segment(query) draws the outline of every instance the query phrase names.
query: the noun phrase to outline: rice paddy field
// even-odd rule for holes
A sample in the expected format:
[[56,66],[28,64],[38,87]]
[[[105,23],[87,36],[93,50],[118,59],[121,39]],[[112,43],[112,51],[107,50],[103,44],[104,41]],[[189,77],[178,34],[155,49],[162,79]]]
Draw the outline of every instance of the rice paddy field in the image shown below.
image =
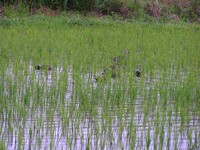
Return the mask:
[[[59,150],[72,149],[109,149],[170,150],[178,149],[185,150],[196,150],[200,148],[200,26],[196,24],[177,23],[155,23],[129,22],[113,21],[109,19],[86,18],[76,17],[67,18],[62,16],[58,17],[34,16],[30,17],[0,20],[0,149],[55,149]],[[103,69],[113,63],[113,58],[123,54],[123,49],[130,52],[125,64],[116,78],[109,77],[104,80],[96,82],[95,78],[101,77]],[[141,76],[136,78],[135,71],[137,67],[141,67]]]

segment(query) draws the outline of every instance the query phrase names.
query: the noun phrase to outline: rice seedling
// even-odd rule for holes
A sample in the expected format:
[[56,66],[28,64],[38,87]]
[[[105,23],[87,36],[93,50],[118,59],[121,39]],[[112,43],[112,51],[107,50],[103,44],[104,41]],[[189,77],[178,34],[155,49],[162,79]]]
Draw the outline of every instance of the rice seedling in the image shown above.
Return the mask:
[[[26,140],[36,141],[37,145],[31,144],[31,148],[42,149],[45,139],[49,145],[44,146],[50,149],[58,148],[56,143],[60,137],[64,141],[58,144],[67,149],[82,147],[86,149],[101,149],[113,147],[120,149],[142,149],[155,147],[155,149],[178,148],[184,138],[184,134],[186,130],[188,146],[183,148],[199,148],[198,135],[191,132],[199,133],[199,115],[199,96],[200,82],[199,75],[199,59],[200,53],[199,48],[200,30],[198,25],[181,23],[176,24],[115,22],[107,18],[103,20],[92,18],[67,18],[63,16],[53,18],[42,16],[34,16],[29,18],[9,19],[9,28],[0,25],[0,64],[0,116],[1,120],[0,143],[3,148],[9,149],[9,137],[7,132],[18,131],[18,135],[14,135],[19,149],[23,149],[28,146]],[[95,78],[103,78],[103,82],[95,82]],[[122,54],[126,49],[130,52],[126,58],[126,53]],[[179,134],[182,138],[178,142]]]
[[3,150],[6,150],[6,147],[5,140],[1,140],[0,144],[0,148]]

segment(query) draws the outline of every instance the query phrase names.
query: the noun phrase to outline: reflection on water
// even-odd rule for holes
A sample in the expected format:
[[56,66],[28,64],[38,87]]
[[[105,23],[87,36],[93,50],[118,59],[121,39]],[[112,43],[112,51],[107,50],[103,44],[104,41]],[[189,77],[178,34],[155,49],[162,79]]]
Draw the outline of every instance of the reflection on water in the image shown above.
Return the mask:
[[[20,149],[83,149],[141,149],[139,150],[148,149],[152,150],[157,149],[161,149],[165,150],[170,149],[179,149],[183,150],[192,149],[200,149],[200,117],[192,111],[187,121],[182,122],[182,118],[180,112],[175,110],[173,100],[170,101],[164,112],[159,108],[161,99],[158,91],[155,107],[150,107],[147,114],[146,112],[146,106],[144,98],[140,96],[140,92],[138,90],[137,93],[136,100],[132,103],[127,102],[121,107],[107,107],[109,116],[106,116],[102,106],[97,106],[97,114],[95,118],[90,115],[86,110],[84,113],[79,114],[78,109],[79,105],[76,100],[74,107],[71,106],[74,86],[74,81],[72,73],[72,66],[67,70],[68,74],[67,87],[65,91],[65,99],[66,105],[64,106],[65,118],[59,114],[58,108],[47,109],[47,107],[32,109],[33,101],[30,105],[30,109],[26,108],[28,117],[18,121],[18,114],[15,114],[15,110],[11,111],[14,113],[12,119],[14,120],[8,120],[8,115],[5,109],[4,114],[1,119],[1,126],[0,139],[5,139],[6,149],[19,149],[20,142],[22,146]],[[53,76],[52,71],[48,71],[34,70],[32,66],[30,67],[29,73],[35,77],[35,84],[43,85],[46,82],[46,92],[53,87],[54,82],[59,79],[59,74],[63,73],[63,67],[56,68],[56,76]],[[14,75],[12,69],[8,69],[5,74],[14,80]],[[30,74],[29,76],[24,76],[27,83],[26,87],[32,82]],[[151,84],[156,82],[156,80],[151,80],[147,77],[147,84]],[[97,85],[93,83],[92,88],[97,89]],[[12,129],[7,126],[11,123]],[[87,75],[83,78],[87,79]],[[4,84],[5,88],[7,83]],[[70,109],[74,109],[71,112]]]

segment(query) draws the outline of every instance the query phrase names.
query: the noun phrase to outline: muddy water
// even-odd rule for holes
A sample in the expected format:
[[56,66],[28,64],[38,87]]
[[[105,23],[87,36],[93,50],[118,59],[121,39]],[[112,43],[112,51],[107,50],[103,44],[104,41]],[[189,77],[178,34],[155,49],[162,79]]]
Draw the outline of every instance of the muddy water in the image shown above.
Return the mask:
[[[138,92],[134,104],[126,102],[125,107],[124,108],[115,108],[115,112],[121,109],[124,110],[121,118],[116,113],[112,113],[113,109],[111,106],[109,111],[110,125],[108,122],[103,116],[103,108],[99,105],[97,112],[98,112],[96,117],[92,118],[90,114],[86,112],[80,116],[76,113],[71,114],[67,109],[71,106],[68,106],[68,102],[71,102],[71,98],[73,94],[74,83],[72,75],[72,69],[69,67],[68,74],[68,84],[65,95],[66,107],[66,113],[69,118],[67,125],[63,123],[63,119],[58,113],[57,109],[54,109],[50,120],[46,110],[36,109],[27,109],[28,119],[21,121],[15,121],[18,119],[13,119],[8,122],[6,110],[1,120],[1,127],[0,138],[5,140],[6,149],[63,149],[71,149],[84,150],[88,148],[91,149],[114,149],[112,150],[121,149],[138,149],[143,150],[148,149],[152,150],[157,149],[161,149],[165,150],[170,149],[179,149],[183,150],[194,149],[200,149],[200,117],[193,112],[189,116],[189,121],[182,123],[180,112],[174,111],[173,101],[169,104],[164,113],[164,117],[160,117],[157,123],[156,118],[163,115],[158,107],[156,107],[149,111],[148,115],[145,115],[144,99],[140,97],[140,93]],[[38,70],[34,71],[33,67],[30,67],[30,73],[35,73],[35,82],[46,82],[47,87],[51,87],[53,83],[51,71],[45,72]],[[14,78],[13,70],[7,70],[6,74]],[[125,108],[130,108],[130,104],[135,113],[129,113]],[[159,107],[160,96],[158,92],[157,104]],[[56,73],[62,72],[63,68],[58,68]],[[169,108],[171,111],[171,118],[167,114]],[[13,124],[11,131],[8,127],[9,123]],[[18,114],[13,114],[13,116],[18,116]],[[21,141],[21,147],[19,148],[19,144]],[[27,82],[30,80],[26,77]],[[78,102],[75,107],[79,106]],[[96,88],[96,83],[93,87]]]

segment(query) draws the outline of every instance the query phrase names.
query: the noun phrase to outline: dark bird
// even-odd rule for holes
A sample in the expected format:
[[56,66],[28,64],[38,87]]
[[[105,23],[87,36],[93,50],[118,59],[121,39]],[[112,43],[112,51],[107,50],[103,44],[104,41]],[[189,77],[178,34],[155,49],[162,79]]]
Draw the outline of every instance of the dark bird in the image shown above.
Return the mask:
[[137,67],[135,70],[135,73],[137,77],[140,77],[141,75],[141,67]]
[[123,53],[123,55],[122,56],[114,57],[112,60],[112,64],[105,68],[104,69],[101,75],[102,76],[100,76],[96,78],[95,78],[97,82],[102,81],[104,81],[109,78],[114,78],[119,77],[122,70],[124,70],[127,63],[127,56],[128,56],[130,52],[128,50],[124,50]]
[[35,66],[36,71],[37,70],[41,70],[42,66],[43,65],[39,64]]

